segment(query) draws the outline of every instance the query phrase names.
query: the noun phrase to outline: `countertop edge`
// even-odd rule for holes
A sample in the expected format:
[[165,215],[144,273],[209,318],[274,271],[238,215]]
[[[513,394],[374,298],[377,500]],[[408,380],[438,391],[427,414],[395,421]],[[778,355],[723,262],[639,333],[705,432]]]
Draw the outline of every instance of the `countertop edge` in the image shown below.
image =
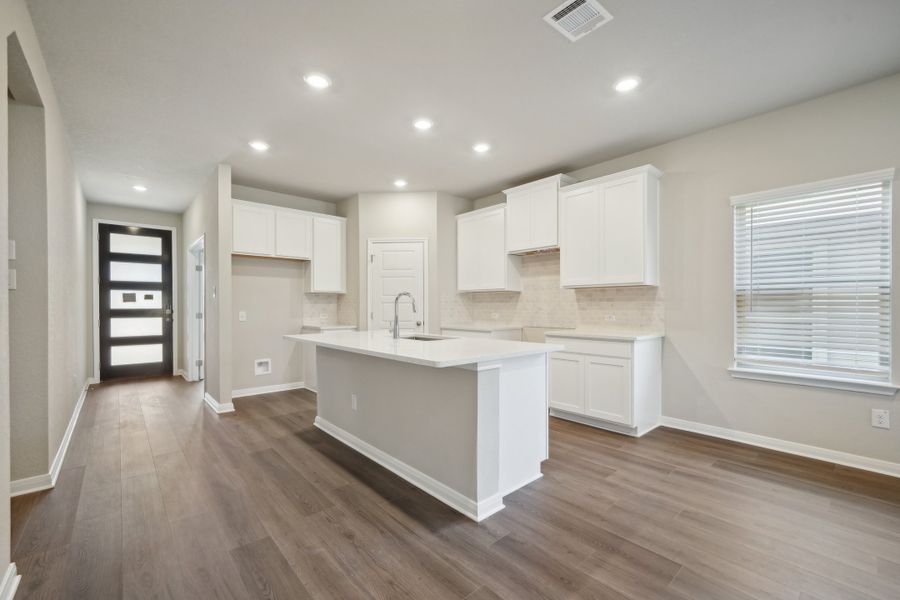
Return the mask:
[[545,337],[597,340],[630,341],[637,341],[664,338],[665,332],[653,332],[632,334],[622,333],[610,333],[570,330],[554,330],[545,332]]

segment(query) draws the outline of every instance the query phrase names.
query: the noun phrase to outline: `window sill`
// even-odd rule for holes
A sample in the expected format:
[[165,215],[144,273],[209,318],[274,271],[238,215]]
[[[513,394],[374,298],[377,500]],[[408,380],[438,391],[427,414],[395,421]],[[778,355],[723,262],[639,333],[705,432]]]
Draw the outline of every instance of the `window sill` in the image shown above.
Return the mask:
[[893,396],[900,387],[891,383],[866,381],[799,374],[789,374],[777,372],[739,367],[732,367],[727,369],[733,378],[757,380],[778,383],[810,386],[889,396]]

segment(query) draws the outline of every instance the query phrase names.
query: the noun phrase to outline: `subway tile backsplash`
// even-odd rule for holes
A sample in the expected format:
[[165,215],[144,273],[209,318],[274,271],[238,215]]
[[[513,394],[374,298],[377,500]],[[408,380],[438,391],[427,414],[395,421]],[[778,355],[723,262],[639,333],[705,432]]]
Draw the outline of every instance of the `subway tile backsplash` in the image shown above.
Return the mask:
[[452,290],[441,295],[441,319],[443,323],[462,323],[474,321],[494,321],[518,324],[528,327],[563,328],[602,326],[662,329],[664,317],[662,291],[660,287],[634,287],[567,289],[560,289],[559,253],[523,256],[521,265],[522,293],[490,292],[459,294]]

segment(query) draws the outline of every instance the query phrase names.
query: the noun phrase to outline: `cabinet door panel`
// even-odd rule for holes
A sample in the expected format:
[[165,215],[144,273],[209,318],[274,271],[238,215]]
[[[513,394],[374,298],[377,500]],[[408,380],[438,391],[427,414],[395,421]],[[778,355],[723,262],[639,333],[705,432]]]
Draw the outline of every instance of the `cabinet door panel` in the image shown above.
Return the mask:
[[549,360],[549,403],[552,408],[577,413],[583,413],[585,408],[584,399],[584,357],[577,355],[558,352],[550,355]]
[[589,416],[631,426],[633,422],[631,379],[631,360],[607,357],[586,356],[585,361],[585,383],[586,387],[585,402],[585,414]]
[[478,241],[478,225],[476,217],[457,220],[457,287],[459,291],[468,291],[478,289],[479,283]]
[[531,192],[531,232],[530,247],[535,248],[554,247],[558,245],[558,188],[557,183],[553,181],[534,188]]
[[563,204],[561,213],[563,217],[561,237],[561,283],[562,287],[596,284],[599,274],[599,257],[601,241],[599,227],[600,206],[598,188],[584,188],[565,195],[561,200]]
[[601,237],[603,241],[602,252],[602,283],[607,284],[643,282],[644,276],[643,266],[644,262],[644,178],[639,176],[624,179],[604,186],[602,192]]
[[508,194],[507,199],[507,251],[512,252],[524,250],[531,247],[532,207],[531,192],[527,190]]
[[234,202],[233,207],[233,229],[232,252],[269,256],[274,255],[274,235],[275,213],[273,207]]
[[505,243],[505,211],[496,211],[484,214],[478,218],[477,233],[478,237],[476,247],[480,249],[475,258],[480,268],[478,280],[480,289],[503,289],[507,287],[506,273],[508,260]]
[[345,289],[345,222],[335,219],[328,219],[315,217],[313,225],[313,258],[311,268],[311,280],[310,291],[324,293],[343,293]]
[[275,254],[282,257],[302,259],[309,259],[311,256],[312,218],[308,215],[292,211],[277,210],[275,224]]

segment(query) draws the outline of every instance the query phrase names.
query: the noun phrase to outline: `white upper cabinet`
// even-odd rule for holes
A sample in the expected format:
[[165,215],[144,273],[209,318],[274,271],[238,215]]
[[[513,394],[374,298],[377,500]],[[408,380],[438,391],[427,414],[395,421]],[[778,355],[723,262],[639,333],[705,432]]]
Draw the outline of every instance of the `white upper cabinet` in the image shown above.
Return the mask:
[[581,287],[658,285],[658,181],[662,173],[650,164],[627,171],[564,187],[560,191],[560,266],[562,287]]
[[520,259],[514,256],[509,256],[506,251],[506,206],[499,205],[463,214],[457,216],[457,287],[459,292],[492,291],[521,291],[521,287],[519,271]]
[[565,175],[560,174],[503,191],[507,199],[507,226],[506,249],[507,253],[523,253],[559,247],[558,209],[559,205],[559,190],[561,186],[572,184],[575,180]]
[[256,203],[233,200],[233,246],[232,251],[236,253],[266,256],[273,256],[275,252],[275,208],[270,206]]
[[339,217],[315,215],[312,219],[312,255],[310,273],[308,278],[307,291],[311,293],[346,293],[346,219]]
[[312,256],[312,241],[313,217],[308,213],[291,209],[277,208],[275,215],[275,255],[280,257],[309,260]]

